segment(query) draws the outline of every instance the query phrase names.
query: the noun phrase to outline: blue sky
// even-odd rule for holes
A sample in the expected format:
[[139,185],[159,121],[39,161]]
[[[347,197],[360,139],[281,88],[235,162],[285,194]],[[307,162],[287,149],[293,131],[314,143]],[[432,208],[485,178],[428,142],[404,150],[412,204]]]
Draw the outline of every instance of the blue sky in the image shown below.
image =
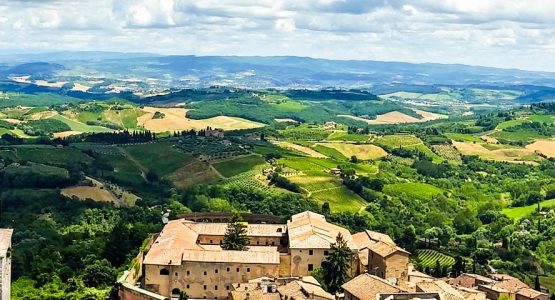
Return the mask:
[[227,55],[292,55],[342,59],[360,59],[418,62],[458,63],[535,70],[555,71],[555,0],[346,0],[153,0],[1,0],[0,5],[0,52],[62,50],[93,50],[135,52],[150,52],[166,54]]

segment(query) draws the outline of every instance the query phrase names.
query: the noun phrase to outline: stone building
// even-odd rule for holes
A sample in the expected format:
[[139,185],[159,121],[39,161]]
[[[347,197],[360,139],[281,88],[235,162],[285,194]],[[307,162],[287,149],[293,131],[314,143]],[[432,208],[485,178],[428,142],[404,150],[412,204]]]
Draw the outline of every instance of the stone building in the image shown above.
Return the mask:
[[11,273],[11,240],[13,232],[13,229],[0,229],[0,300],[10,300]]
[[353,253],[351,274],[356,275],[358,263],[358,249],[348,231],[344,228],[328,223],[324,216],[309,211],[292,216],[286,224],[247,224],[247,234],[250,244],[247,251],[233,251],[223,250],[220,245],[225,235],[227,223],[199,223],[182,219],[170,221],[163,229],[145,256],[143,263],[144,275],[144,289],[168,297],[177,296],[182,290],[191,298],[225,299],[232,289],[232,283],[245,283],[253,279],[263,277],[277,278],[284,277],[300,277],[309,275],[312,270],[319,267],[340,233]]
[[409,261],[410,253],[402,248],[398,247],[392,239],[387,235],[373,231],[367,230],[353,235],[353,239],[359,250],[360,265],[359,266],[359,273],[367,272],[387,280],[394,284],[407,281],[408,277]]

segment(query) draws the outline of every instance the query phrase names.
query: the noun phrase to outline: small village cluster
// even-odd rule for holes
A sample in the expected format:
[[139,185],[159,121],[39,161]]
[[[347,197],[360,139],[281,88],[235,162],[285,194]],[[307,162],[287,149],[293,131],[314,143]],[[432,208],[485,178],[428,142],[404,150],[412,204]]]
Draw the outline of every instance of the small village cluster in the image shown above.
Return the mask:
[[[260,224],[249,222],[246,227],[249,244],[247,251],[223,250],[221,246],[227,227],[224,219],[219,219],[214,222],[198,222],[184,218],[170,221],[152,241],[151,245],[137,257],[137,264],[119,279],[119,294],[122,300],[153,299],[183,299],[184,295],[189,299],[272,300],[337,300],[401,300],[424,299],[449,300],[480,300],[505,298],[513,300],[548,300],[548,294],[530,288],[517,278],[502,274],[483,276],[475,274],[463,274],[455,278],[435,278],[414,269],[409,259],[411,254],[400,247],[387,235],[369,230],[352,234],[346,229],[327,222],[325,216],[311,212],[304,212],[292,216],[285,224]],[[352,254],[350,265],[350,280],[342,285],[343,293],[333,295],[324,290],[310,273],[322,265],[338,235],[342,236]]]

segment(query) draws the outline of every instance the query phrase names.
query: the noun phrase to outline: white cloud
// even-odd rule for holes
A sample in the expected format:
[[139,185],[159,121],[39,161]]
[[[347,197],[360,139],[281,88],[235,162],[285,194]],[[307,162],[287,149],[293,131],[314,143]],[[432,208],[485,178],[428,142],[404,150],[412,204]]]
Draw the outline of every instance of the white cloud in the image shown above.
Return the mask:
[[555,19],[551,16],[555,9],[555,1],[547,0],[273,0],[100,0],[93,1],[63,0],[22,1],[5,0],[0,6],[0,50],[83,50],[146,51],[170,54],[225,55],[294,55],[346,59],[361,59],[478,64],[502,67],[514,67],[555,71]]

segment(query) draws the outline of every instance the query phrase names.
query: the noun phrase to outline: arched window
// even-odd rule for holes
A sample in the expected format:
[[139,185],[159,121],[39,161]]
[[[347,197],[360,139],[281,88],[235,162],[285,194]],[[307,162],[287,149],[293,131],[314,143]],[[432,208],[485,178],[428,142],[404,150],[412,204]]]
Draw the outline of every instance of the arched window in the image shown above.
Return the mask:
[[172,298],[175,298],[180,296],[180,290],[178,288],[174,288],[171,293],[172,294]]
[[160,271],[160,275],[163,275],[168,276],[169,274],[169,270],[165,269],[161,269]]

